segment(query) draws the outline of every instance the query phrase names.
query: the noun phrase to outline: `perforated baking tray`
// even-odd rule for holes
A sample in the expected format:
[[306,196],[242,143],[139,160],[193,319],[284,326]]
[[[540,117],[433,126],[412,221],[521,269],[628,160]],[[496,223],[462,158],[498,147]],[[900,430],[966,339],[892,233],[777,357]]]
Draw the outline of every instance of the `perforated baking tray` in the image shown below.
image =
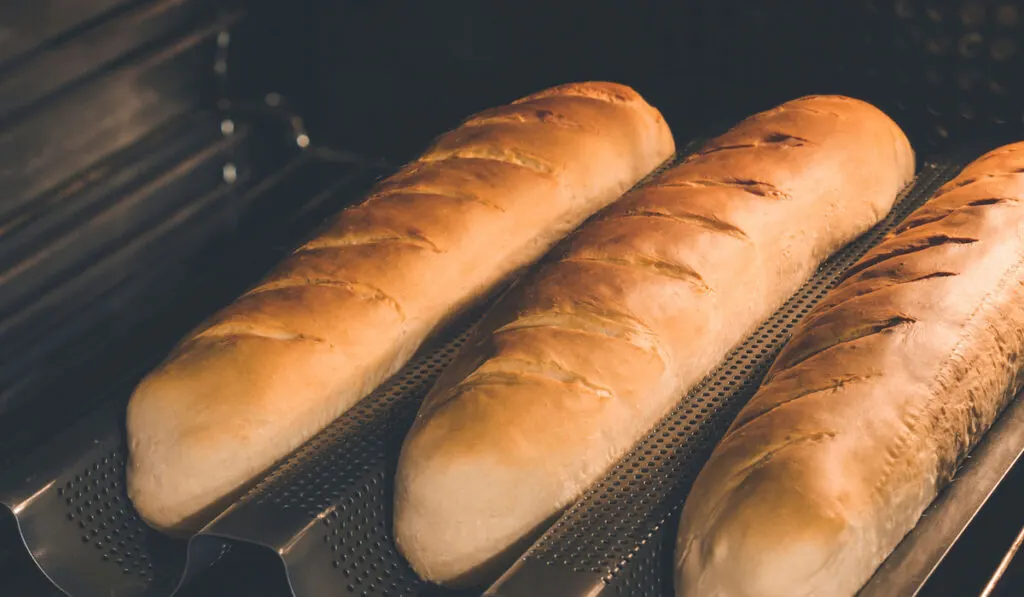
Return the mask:
[[[168,540],[142,526],[125,495],[123,478],[125,451],[120,419],[123,400],[83,421],[18,465],[17,470],[0,475],[0,500],[15,513],[26,545],[49,578],[73,597],[189,595],[179,584],[200,574],[234,546],[260,549],[280,564],[276,573],[296,596],[356,595],[385,597],[450,594],[420,582],[397,553],[391,537],[391,478],[402,440],[426,391],[463,342],[483,305],[438,335],[395,377],[282,462],[250,492],[188,542]],[[488,593],[505,597],[548,595],[669,595],[667,536],[672,534],[674,517],[691,481],[713,444],[751,393],[791,330],[848,267],[970,158],[929,161],[885,222],[829,260],[808,284],[739,348],[615,469],[557,522]],[[974,503],[975,511],[985,497],[976,491],[958,503]],[[1014,461],[1003,451],[996,468],[1004,473]],[[956,535],[943,534],[946,548]],[[128,386],[110,389],[127,396]],[[994,444],[987,440],[977,453]],[[994,484],[990,474],[982,483]]]

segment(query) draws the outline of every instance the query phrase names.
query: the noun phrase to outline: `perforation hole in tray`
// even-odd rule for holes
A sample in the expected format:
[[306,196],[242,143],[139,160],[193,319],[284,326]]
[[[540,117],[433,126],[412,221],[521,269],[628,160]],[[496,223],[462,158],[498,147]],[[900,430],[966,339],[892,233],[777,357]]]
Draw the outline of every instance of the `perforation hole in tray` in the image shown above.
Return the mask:
[[624,572],[620,582],[615,585],[615,594],[625,597],[661,597],[671,593],[671,588],[666,580],[660,560],[661,551],[657,545],[648,544],[641,547],[632,561],[628,571]]
[[536,545],[527,557],[540,559],[545,564],[570,568],[573,572],[602,574],[610,582],[636,554],[638,547],[650,541],[683,501],[671,496],[689,486],[699,469],[701,460],[732,420],[738,410],[756,390],[774,358],[799,322],[837,283],[842,273],[928,197],[955,167],[950,164],[940,167],[929,166],[923,182],[902,198],[883,224],[849,245],[824,264],[807,284],[740,346],[732,351],[719,369],[686,396],[658,428],[649,434],[630,455],[589,491]]
[[370,478],[365,488],[356,494],[360,499],[344,500],[321,519],[324,529],[323,541],[332,551],[332,566],[342,575],[339,583],[349,594],[380,597],[395,597],[415,594],[415,584],[407,581],[408,571],[400,564],[401,560],[392,542],[388,540],[385,526],[387,518],[386,504],[390,496],[388,490],[384,471]]
[[124,456],[120,450],[115,450],[66,481],[55,490],[66,506],[66,522],[77,526],[82,543],[93,545],[102,561],[120,568],[123,574],[136,574],[147,580],[153,580],[153,564],[148,546],[144,543],[149,534],[146,528],[130,506],[127,497],[123,495]]

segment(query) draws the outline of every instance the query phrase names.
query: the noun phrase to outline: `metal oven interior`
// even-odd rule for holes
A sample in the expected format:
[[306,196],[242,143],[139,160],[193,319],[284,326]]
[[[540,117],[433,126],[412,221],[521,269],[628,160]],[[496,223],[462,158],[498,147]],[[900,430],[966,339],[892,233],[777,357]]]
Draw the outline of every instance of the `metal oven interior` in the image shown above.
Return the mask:
[[[923,161],[920,175],[887,222],[837,255],[604,479],[563,515],[489,594],[505,597],[534,595],[537,586],[556,587],[559,595],[667,595],[666,532],[701,461],[797,321],[849,264],[935,188],[981,151],[1023,134],[1024,7],[993,1],[860,0],[836,5],[801,0],[770,5],[748,1],[604,3],[523,1],[513,4],[302,1],[100,0],[89,3],[46,0],[0,8],[0,396],[0,504],[0,593],[16,595],[191,597],[222,595],[445,595],[417,581],[389,541],[389,470],[418,400],[461,342],[472,313],[432,342],[403,372],[277,467],[221,519],[188,542],[167,540],[141,525],[124,495],[121,408],[133,382],[190,326],[252,282],[321,222],[466,114],[539,88],[571,80],[606,79],[630,83],[660,108],[687,148],[749,113],[806,93],[846,93],[875,102],[907,129]],[[864,596],[976,594],[996,575],[993,595],[1022,588],[1019,572],[996,573],[1024,520],[1014,508],[1024,490],[1024,476],[1014,465],[1024,445],[1024,406],[1009,409],[953,485],[863,591]]]

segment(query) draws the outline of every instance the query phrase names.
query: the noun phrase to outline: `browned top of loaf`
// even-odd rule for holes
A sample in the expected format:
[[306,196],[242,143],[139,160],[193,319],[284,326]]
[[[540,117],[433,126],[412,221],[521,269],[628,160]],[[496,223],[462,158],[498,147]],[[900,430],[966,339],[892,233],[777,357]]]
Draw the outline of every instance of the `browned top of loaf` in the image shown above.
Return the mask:
[[[439,137],[424,154],[378,185],[360,204],[342,211],[323,231],[299,249],[261,283],[205,324],[190,340],[246,335],[293,341],[327,341],[331,333],[327,313],[344,311],[346,323],[356,317],[358,304],[339,303],[337,288],[347,289],[355,303],[366,302],[381,305],[392,313],[379,316],[397,324],[426,310],[407,306],[435,297],[439,268],[480,267],[476,261],[451,263],[450,253],[479,248],[479,232],[491,220],[506,219],[539,196],[558,195],[567,189],[580,196],[589,196],[602,177],[592,176],[592,168],[579,167],[580,128],[599,134],[602,145],[635,146],[636,128],[623,124],[623,107],[659,116],[632,88],[612,83],[585,83],[555,87],[471,117],[454,130]],[[519,226],[536,226],[528,213],[516,218]],[[445,271],[445,277],[457,282],[460,272]]]

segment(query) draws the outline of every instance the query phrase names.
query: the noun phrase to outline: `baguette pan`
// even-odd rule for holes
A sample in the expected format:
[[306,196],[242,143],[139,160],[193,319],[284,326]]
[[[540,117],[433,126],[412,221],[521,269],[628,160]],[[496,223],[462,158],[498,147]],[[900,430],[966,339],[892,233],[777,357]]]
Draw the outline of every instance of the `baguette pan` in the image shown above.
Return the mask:
[[429,394],[403,447],[396,479],[395,532],[400,550],[424,579],[459,586],[491,580],[541,527],[595,481],[727,353],[799,288],[824,258],[881,220],[913,173],[914,161],[909,142],[894,122],[871,105],[847,97],[819,96],[796,100],[746,120],[646,186],[631,193],[577,232],[535,275],[498,303]]
[[1021,387],[1021,360],[1024,343],[1024,143],[992,151],[970,165],[854,266],[796,330],[756,395],[740,413],[696,481],[683,512],[677,546],[677,595],[689,597],[853,596],[912,527],[967,454]]
[[405,363],[429,333],[513,272],[535,260],[584,219],[619,196],[675,152],[671,134],[660,113],[627,86],[596,82],[564,85],[479,114],[441,137],[418,159],[381,183],[363,203],[342,212],[322,233],[297,250],[265,280],[189,335],[165,362],[139,385],[128,406],[127,427],[130,443],[129,494],[143,519],[152,526],[175,534],[196,530],[234,498],[251,480],[331,422]]

